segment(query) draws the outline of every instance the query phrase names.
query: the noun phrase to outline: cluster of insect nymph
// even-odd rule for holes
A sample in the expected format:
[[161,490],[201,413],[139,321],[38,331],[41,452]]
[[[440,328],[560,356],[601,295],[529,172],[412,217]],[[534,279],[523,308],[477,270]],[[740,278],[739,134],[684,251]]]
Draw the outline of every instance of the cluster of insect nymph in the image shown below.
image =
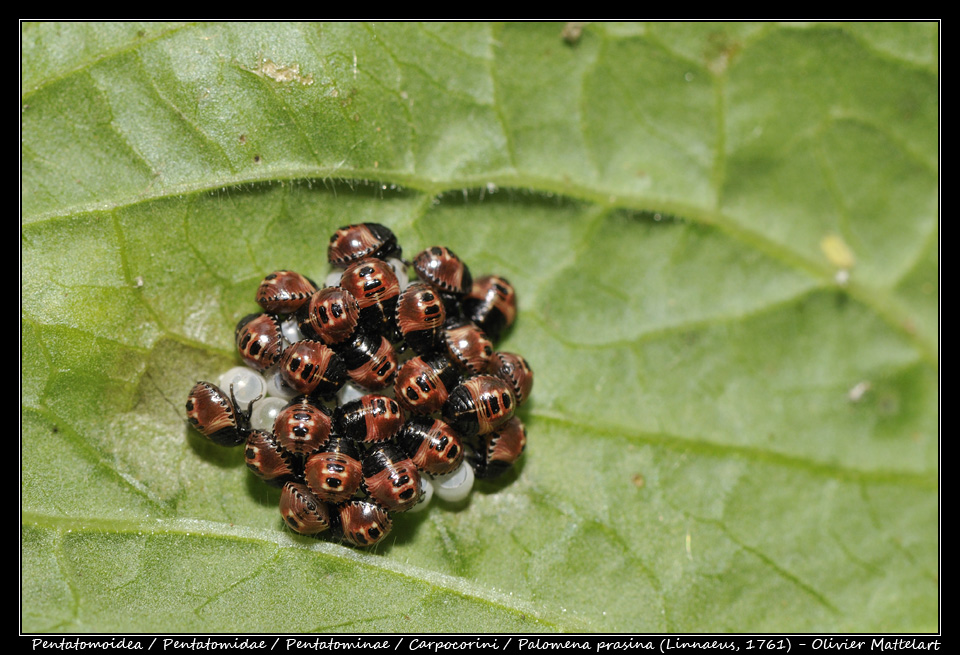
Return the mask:
[[[394,513],[425,509],[433,496],[455,504],[467,498],[476,478],[497,478],[517,461],[526,445],[526,430],[514,410],[530,396],[534,374],[523,356],[495,350],[493,344],[514,321],[517,313],[514,287],[503,277],[490,275],[474,280],[466,264],[447,247],[428,247],[407,264],[393,231],[375,222],[341,227],[330,239],[327,256],[333,269],[322,288],[300,273],[282,269],[265,276],[255,295],[264,312],[243,317],[235,331],[236,346],[245,364],[225,372],[216,384],[200,381],[191,390],[185,406],[189,422],[208,439],[221,446],[243,446],[247,467],[268,484],[281,488],[280,513],[287,526],[302,535],[331,535],[359,548],[379,543],[391,532]],[[412,283],[407,275],[411,265],[418,277]]]

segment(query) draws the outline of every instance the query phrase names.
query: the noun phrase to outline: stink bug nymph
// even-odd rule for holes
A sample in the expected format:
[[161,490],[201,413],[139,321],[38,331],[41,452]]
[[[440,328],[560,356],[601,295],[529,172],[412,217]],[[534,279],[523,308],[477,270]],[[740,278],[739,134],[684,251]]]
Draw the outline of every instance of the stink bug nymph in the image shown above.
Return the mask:
[[305,485],[288,481],[283,488],[280,503],[280,512],[286,524],[295,531],[301,534],[309,535],[318,533],[328,529],[330,522],[329,511],[326,505],[318,500]]
[[208,382],[201,381],[196,383],[191,390],[186,403],[187,417],[189,422],[208,439],[221,446],[238,446],[246,440],[249,429],[249,416],[254,400],[250,403],[246,413],[239,410],[231,389],[230,398],[218,387]]
[[387,445],[373,450],[364,457],[362,465],[363,477],[363,486],[372,498],[390,511],[407,511],[419,502],[423,492],[417,467],[408,457],[395,447]]
[[392,527],[392,521],[388,512],[375,502],[361,499],[353,499],[335,507],[344,539],[356,547],[368,547],[380,542],[390,531]]
[[453,390],[443,408],[443,416],[445,421],[464,437],[487,434],[512,417],[514,413],[516,402],[512,390],[508,384],[499,378],[487,375],[480,375],[469,379]]
[[267,275],[261,283],[257,291],[256,300],[265,311],[276,314],[291,314],[301,307],[316,290],[316,284],[302,275],[293,271],[285,270],[280,270]]
[[275,364],[280,358],[283,347],[281,324],[277,316],[270,314],[250,314],[241,319],[237,326],[235,333],[236,345],[241,356],[248,365],[262,372]]
[[374,257],[380,259],[387,259],[391,257],[401,257],[402,252],[397,243],[396,237],[390,229],[378,223],[365,223],[345,226],[337,230],[331,238],[328,247],[328,261],[334,266],[343,268],[355,261],[368,257]]
[[362,471],[359,451],[350,438],[333,437],[322,449],[308,458],[304,468],[304,477],[309,488],[320,500],[332,503],[343,502],[351,498],[358,489],[362,480]]
[[300,455],[308,455],[317,451],[327,443],[332,431],[331,411],[323,405],[307,396],[297,396],[277,416],[274,426],[274,432],[281,447],[288,452]]

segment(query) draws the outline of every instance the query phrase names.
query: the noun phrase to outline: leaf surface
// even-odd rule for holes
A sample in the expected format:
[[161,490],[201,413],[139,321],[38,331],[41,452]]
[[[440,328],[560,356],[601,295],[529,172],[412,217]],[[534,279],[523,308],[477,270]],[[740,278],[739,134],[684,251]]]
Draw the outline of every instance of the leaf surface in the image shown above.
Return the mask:
[[[22,28],[22,628],[26,631],[459,631],[936,631],[938,627],[938,32],[936,24],[587,24],[574,44],[561,38],[561,24],[24,24]],[[503,480],[480,484],[467,505],[396,517],[393,537],[370,553],[291,534],[280,522],[277,493],[251,478],[239,449],[220,449],[186,427],[183,404],[192,385],[237,364],[232,332],[265,273],[286,267],[323,279],[327,238],[341,224],[382,222],[395,232],[409,257],[428,245],[449,245],[479,274],[503,274],[517,287],[521,315],[499,348],[524,354],[537,374],[533,397],[520,411],[530,434],[525,457]]]

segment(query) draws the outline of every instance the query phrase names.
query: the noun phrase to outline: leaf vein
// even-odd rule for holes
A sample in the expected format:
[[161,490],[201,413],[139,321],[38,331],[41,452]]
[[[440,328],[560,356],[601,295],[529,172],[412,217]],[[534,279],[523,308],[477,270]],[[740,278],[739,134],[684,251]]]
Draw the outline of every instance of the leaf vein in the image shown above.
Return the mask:
[[675,434],[639,431],[630,426],[607,424],[597,421],[587,422],[546,410],[534,410],[529,413],[540,421],[581,432],[588,431],[597,438],[614,439],[624,439],[645,445],[660,447],[679,452],[691,452],[706,457],[745,459],[756,463],[801,470],[809,475],[868,485],[894,485],[934,491],[938,488],[936,472],[918,472],[883,469],[866,470],[751,446],[738,445],[709,441],[702,437],[690,438]]
[[[145,74],[140,77],[147,79],[155,95],[163,105],[170,109],[184,124],[192,128],[194,132],[200,136],[204,142],[210,145],[214,152],[218,154],[221,162],[230,173],[235,175],[237,171],[231,159],[224,149],[220,142],[211,136],[196,123],[187,116],[184,111],[162,92],[153,75]],[[145,65],[138,51],[136,55],[142,69]]]
[[99,63],[113,57],[121,56],[137,50],[145,44],[154,42],[194,25],[194,23],[186,23],[179,26],[170,28],[160,32],[148,39],[137,38],[135,42],[109,50],[87,61],[65,70],[54,76],[43,78],[29,90],[22,94],[22,101],[26,101],[41,90],[76,73],[87,71]]
[[800,589],[812,598],[819,604],[835,615],[839,615],[840,611],[829,599],[803,580],[798,576],[780,565],[771,557],[758,548],[748,544],[734,536],[726,526],[717,521],[706,521],[716,525],[728,538],[744,550],[753,555],[772,569],[777,574]]
[[218,522],[183,518],[160,518],[144,521],[52,516],[26,510],[22,515],[23,524],[60,531],[69,529],[74,532],[107,533],[118,535],[125,534],[138,539],[142,533],[184,536],[199,539],[233,539],[275,545],[279,548],[295,548],[310,551],[319,556],[350,563],[357,566],[375,569],[385,574],[407,578],[444,592],[454,594],[471,601],[484,603],[529,618],[542,625],[557,628],[560,624],[544,615],[543,610],[517,598],[486,588],[469,580],[394,561],[372,553],[357,552],[349,547],[322,541],[301,539],[289,533]]

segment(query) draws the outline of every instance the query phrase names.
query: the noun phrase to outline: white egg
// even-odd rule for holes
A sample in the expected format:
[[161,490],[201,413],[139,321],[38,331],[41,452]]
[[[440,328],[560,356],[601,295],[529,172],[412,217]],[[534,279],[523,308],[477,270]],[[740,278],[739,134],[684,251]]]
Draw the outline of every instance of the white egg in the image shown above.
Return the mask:
[[395,273],[401,290],[405,289],[410,283],[410,282],[406,266],[402,260],[395,258],[391,258],[386,261],[393,269]]
[[418,512],[426,509],[434,494],[434,487],[426,475],[422,475],[421,478],[421,484],[423,492],[422,498],[418,504],[408,511],[412,513]]
[[437,497],[448,502],[459,502],[468,497],[474,483],[474,473],[472,467],[464,460],[455,472],[439,476],[434,476],[433,481],[434,491]]
[[289,345],[302,340],[305,338],[300,330],[298,321],[294,317],[289,317],[281,323],[281,330],[283,337]]
[[336,270],[328,274],[325,279],[324,283],[326,287],[335,287],[339,286],[342,275],[342,271]]
[[286,400],[279,397],[272,396],[263,399],[255,403],[250,419],[250,424],[253,429],[268,431],[272,431],[276,418],[279,413],[287,404]]
[[267,385],[263,376],[249,367],[233,367],[219,377],[219,387],[228,395],[232,392],[237,404],[244,410],[248,404],[266,395]]
[[267,374],[267,396],[280,398],[285,400],[289,400],[298,395],[298,392],[287,384],[279,370],[271,369]]

